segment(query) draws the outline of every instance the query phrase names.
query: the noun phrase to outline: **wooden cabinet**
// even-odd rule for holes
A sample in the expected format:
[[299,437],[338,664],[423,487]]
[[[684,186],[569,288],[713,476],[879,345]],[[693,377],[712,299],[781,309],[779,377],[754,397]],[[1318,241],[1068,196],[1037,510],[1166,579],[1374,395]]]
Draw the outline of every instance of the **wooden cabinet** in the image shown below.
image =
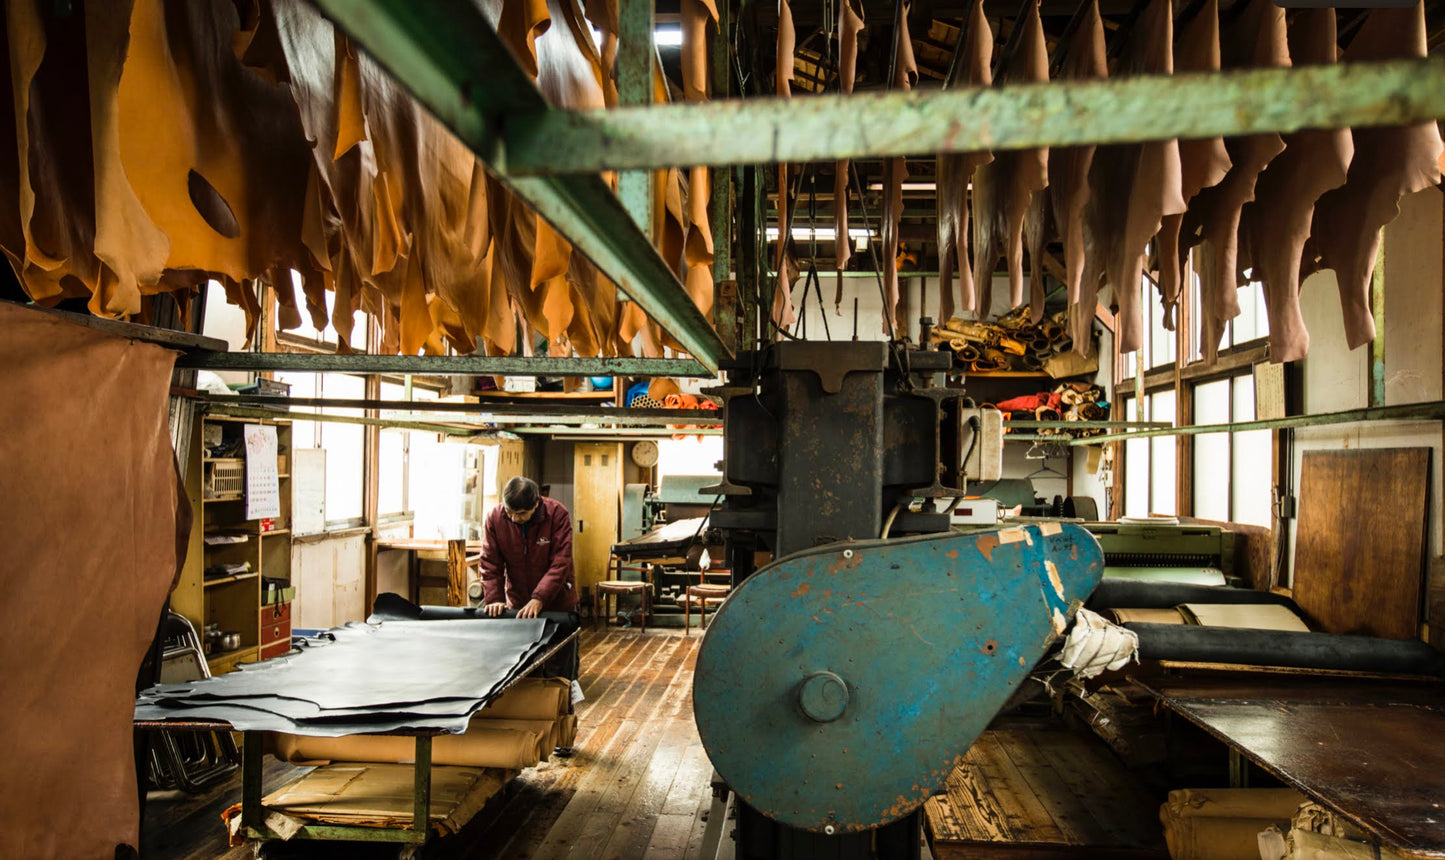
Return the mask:
[[574,500],[572,514],[574,537],[574,562],[579,590],[589,591],[598,582],[607,578],[611,546],[619,540],[623,483],[623,444],[610,442],[586,443],[578,442],[574,449]]
[[[207,659],[213,675],[228,671],[238,663],[254,661],[286,651],[277,647],[283,640],[289,648],[290,628],[289,604],[267,603],[266,594],[278,601],[291,581],[291,422],[209,415],[196,418],[185,485],[192,505],[193,526],[183,573],[172,594],[171,609],[189,619],[204,640],[207,626],[214,624],[223,632],[238,633],[239,647],[224,651],[213,648]],[[280,516],[266,519],[246,519],[244,426],[248,424],[275,426],[277,438],[277,467],[280,489]],[[277,589],[264,588],[267,581],[277,581]]]

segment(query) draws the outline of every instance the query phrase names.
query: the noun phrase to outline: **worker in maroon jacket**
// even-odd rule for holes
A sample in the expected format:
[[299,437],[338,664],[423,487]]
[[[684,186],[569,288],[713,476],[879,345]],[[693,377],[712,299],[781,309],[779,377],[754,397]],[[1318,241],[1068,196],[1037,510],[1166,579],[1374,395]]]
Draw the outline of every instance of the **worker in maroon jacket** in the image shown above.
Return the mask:
[[502,503],[489,513],[484,524],[484,541],[480,562],[485,610],[488,615],[499,616],[508,608],[515,610],[518,618],[535,618],[542,611],[571,612],[579,602],[572,556],[572,533],[569,513],[561,503],[541,496],[539,486],[530,479],[518,476],[510,479],[503,489]]

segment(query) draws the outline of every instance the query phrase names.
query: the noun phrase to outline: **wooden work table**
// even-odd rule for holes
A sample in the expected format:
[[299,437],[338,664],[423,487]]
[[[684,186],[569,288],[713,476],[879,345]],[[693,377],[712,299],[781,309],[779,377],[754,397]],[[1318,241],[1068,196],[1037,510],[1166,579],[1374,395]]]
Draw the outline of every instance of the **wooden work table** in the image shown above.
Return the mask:
[[1285,783],[1296,788],[1379,839],[1381,844],[1408,857],[1445,858],[1445,743],[1445,685],[1432,682],[1388,681],[1346,677],[1251,675],[1134,678],[1164,705]]

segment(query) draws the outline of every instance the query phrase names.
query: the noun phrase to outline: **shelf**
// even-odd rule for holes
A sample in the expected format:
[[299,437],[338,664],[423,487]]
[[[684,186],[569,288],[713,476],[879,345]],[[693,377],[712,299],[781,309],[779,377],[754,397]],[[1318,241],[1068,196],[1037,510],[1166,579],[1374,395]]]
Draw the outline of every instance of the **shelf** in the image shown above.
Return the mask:
[[290,528],[283,528],[281,529],[275,529],[268,531],[258,532],[263,537],[290,534]]
[[208,503],[223,502],[240,501],[245,499],[244,493],[239,495],[215,497],[203,497],[202,501]]
[[288,479],[291,477],[290,473],[278,473],[278,479]]
[[203,578],[203,587],[208,588],[215,585],[226,584],[256,578],[260,575],[256,572],[248,572],[250,573],[206,579]]
[[579,400],[614,400],[614,392],[610,391],[578,392],[514,392],[493,390],[493,391],[480,392],[476,394],[483,403],[490,399],[556,399]]
[[992,378],[1037,379],[1054,379],[1049,374],[1043,371],[1006,371],[972,372],[964,371],[964,377],[965,381],[969,379]]

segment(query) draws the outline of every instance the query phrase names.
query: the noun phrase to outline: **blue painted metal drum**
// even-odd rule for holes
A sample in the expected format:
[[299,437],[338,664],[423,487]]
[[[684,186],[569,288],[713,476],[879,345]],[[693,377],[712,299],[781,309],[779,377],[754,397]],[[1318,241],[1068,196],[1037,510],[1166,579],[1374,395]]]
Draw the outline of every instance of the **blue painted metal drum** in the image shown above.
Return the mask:
[[757,572],[737,588],[710,623],[696,664],[693,711],[702,740],[718,773],[748,804],[779,823],[830,835],[875,828],[907,815],[938,790],[963,754],[1036,664],[1102,578],[1103,554],[1093,535],[1073,524],[1043,523],[991,531],[835,544],[794,554]]

